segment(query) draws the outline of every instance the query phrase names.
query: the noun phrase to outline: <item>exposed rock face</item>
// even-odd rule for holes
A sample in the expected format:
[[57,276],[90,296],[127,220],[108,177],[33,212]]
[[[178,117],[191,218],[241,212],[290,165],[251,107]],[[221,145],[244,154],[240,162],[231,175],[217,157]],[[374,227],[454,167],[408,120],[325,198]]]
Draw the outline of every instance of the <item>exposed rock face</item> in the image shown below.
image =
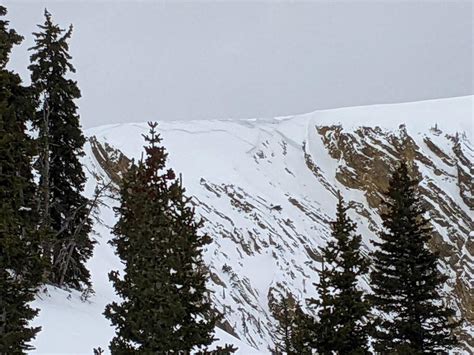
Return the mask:
[[[357,222],[362,235],[364,252],[368,255],[373,248],[372,243],[381,227],[379,215],[381,196],[388,186],[388,176],[396,161],[401,158],[409,160],[414,175],[421,180],[421,192],[432,222],[433,236],[430,247],[440,253],[443,271],[449,275],[449,283],[443,291],[447,300],[465,320],[463,338],[465,349],[474,349],[472,338],[467,332],[474,330],[474,238],[469,236],[474,229],[473,214],[473,149],[467,133],[444,130],[427,117],[427,123],[422,130],[403,126],[385,128],[375,125],[323,124],[325,116],[314,114],[294,118],[267,120],[180,122],[164,123],[160,126],[169,152],[171,166],[178,172],[183,172],[184,183],[199,213],[205,221],[205,229],[215,240],[205,254],[211,274],[210,285],[215,306],[226,315],[222,327],[262,351],[272,346],[274,323],[267,304],[276,293],[289,291],[301,300],[315,295],[313,283],[318,281],[316,270],[320,268],[319,248],[324,245],[330,234],[329,223],[335,212],[336,193],[339,189],[351,206],[350,214]],[[138,132],[145,132],[146,126],[135,126],[137,143],[121,152],[113,146],[120,143],[124,130],[131,139],[126,127],[112,129],[90,138],[92,174],[107,176],[117,183],[132,157],[139,158],[142,144]],[[365,279],[360,286],[369,289]],[[436,112],[436,108],[425,114]]]
[[[386,132],[379,128],[361,127],[352,132],[341,132],[341,126],[316,127],[332,157],[339,160],[341,166],[336,172],[336,179],[344,185],[363,192],[370,207],[379,209],[380,197],[387,187],[390,170],[399,158],[410,161],[415,176],[422,179],[420,190],[429,213],[434,231],[431,243],[432,249],[440,254],[447,269],[455,273],[450,281],[452,292],[448,296],[451,302],[456,303],[464,319],[473,325],[474,321],[474,302],[473,259],[472,240],[468,238],[469,232],[474,229],[472,214],[472,173],[468,170],[471,165],[464,152],[471,151],[470,142],[465,138],[452,139],[450,135],[440,136],[442,132],[438,132],[438,140],[444,139],[445,152],[428,137],[424,137],[419,146],[406,132],[403,128],[398,132]],[[459,195],[466,205],[456,203],[454,196],[437,184],[437,178],[459,186]]]
[[97,162],[110,180],[114,182],[117,187],[120,183],[121,179],[123,175],[127,170],[130,165],[131,160],[127,157],[119,150],[112,147],[108,144],[106,142],[102,143],[98,142],[95,136],[91,136],[88,140],[94,157]]

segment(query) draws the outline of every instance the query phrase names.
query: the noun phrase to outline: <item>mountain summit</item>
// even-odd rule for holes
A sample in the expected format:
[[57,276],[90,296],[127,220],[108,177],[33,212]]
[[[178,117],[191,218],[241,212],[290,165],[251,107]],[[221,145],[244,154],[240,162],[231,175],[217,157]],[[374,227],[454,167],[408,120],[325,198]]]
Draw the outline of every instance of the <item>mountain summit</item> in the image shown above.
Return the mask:
[[[211,274],[209,283],[215,308],[225,314],[216,337],[237,345],[241,354],[266,353],[273,345],[274,321],[268,304],[274,296],[290,292],[300,301],[317,296],[314,285],[321,260],[320,250],[330,238],[330,221],[334,218],[338,189],[350,206],[349,215],[358,225],[364,254],[368,255],[382,227],[379,213],[381,194],[387,189],[388,177],[396,159],[404,157],[422,180],[420,187],[434,232],[430,247],[441,254],[443,272],[450,276],[444,291],[447,301],[465,321],[460,336],[465,349],[474,349],[474,297],[472,293],[474,268],[473,218],[474,198],[472,194],[474,153],[472,142],[474,96],[398,104],[352,107],[270,119],[175,121],[160,121],[158,128],[168,151],[170,167],[182,175],[184,185],[204,222],[204,231],[215,239],[205,252],[205,260]],[[98,243],[89,264],[95,295],[82,302],[79,294],[51,288],[34,303],[42,311],[35,321],[44,328],[34,343],[38,353],[67,352],[71,349],[76,353],[90,353],[95,346],[106,348],[114,331],[102,314],[105,305],[116,297],[106,275],[109,271],[123,268],[110,245],[110,228],[116,221],[112,208],[116,203],[113,195],[105,198],[95,227]],[[84,162],[88,176],[87,190],[91,195],[98,180],[118,183],[131,159],[140,159],[143,144],[140,136],[148,130],[146,123],[130,123],[89,128]],[[65,324],[71,328],[59,341],[51,341]],[[369,290],[367,279],[360,286]]]

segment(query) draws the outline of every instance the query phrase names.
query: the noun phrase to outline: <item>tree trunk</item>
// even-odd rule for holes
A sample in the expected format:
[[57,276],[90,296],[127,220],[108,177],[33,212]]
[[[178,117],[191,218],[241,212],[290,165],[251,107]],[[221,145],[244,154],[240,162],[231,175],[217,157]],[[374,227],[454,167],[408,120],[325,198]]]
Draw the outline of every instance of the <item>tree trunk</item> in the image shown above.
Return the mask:
[[109,184],[105,184],[99,188],[96,188],[93,200],[90,203],[89,209],[81,222],[74,231],[72,238],[68,246],[68,250],[66,258],[64,265],[60,268],[61,272],[60,278],[58,286],[60,287],[63,285],[65,277],[71,261],[73,252],[77,244],[75,239],[82,229],[82,228],[95,209],[100,205],[100,199],[111,184],[111,182],[107,183]]
[[[41,179],[40,195],[38,201],[38,210],[40,218],[39,225],[40,230],[46,234],[43,238],[42,244],[44,260],[45,258],[49,264],[51,263],[52,247],[50,229],[51,220],[50,215],[50,157],[49,134],[49,119],[50,113],[48,104],[48,100],[45,96],[43,107],[43,123],[42,132],[40,132]],[[46,267],[44,276],[45,280],[48,280],[50,271]]]

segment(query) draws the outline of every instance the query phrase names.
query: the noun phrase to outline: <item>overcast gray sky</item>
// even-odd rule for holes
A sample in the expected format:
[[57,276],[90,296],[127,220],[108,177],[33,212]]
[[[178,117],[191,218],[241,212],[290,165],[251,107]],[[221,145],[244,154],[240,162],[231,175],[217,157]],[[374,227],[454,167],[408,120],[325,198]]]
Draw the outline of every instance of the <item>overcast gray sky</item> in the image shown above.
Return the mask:
[[24,79],[29,81],[27,48],[32,45],[32,32],[37,24],[43,22],[43,10],[46,6],[57,22],[64,26],[73,23],[75,28],[71,44],[71,52],[77,71],[75,76],[84,97],[78,102],[83,124],[86,128],[108,123],[154,120],[268,117],[308,112],[318,109],[367,104],[410,101],[473,94],[473,1],[387,1],[240,2],[161,2],[141,1],[115,2],[87,1],[2,1],[7,6],[12,27],[25,36],[25,43],[13,53],[11,67],[19,71]]

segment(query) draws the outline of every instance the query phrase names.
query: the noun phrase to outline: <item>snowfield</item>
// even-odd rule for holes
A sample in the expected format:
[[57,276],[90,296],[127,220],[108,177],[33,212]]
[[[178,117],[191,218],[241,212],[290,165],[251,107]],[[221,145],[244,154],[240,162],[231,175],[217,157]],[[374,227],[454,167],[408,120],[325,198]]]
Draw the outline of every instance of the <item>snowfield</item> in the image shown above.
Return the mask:
[[[406,154],[412,158],[423,178],[423,191],[437,233],[435,247],[444,251],[442,269],[451,276],[445,292],[450,302],[463,317],[471,301],[468,289],[474,287],[474,248],[472,244],[473,222],[472,207],[472,164],[474,160],[472,141],[474,96],[410,103],[356,107],[319,111],[303,115],[270,119],[178,121],[160,123],[158,128],[169,154],[169,167],[182,174],[187,193],[193,197],[197,212],[205,221],[205,231],[215,240],[206,250],[205,259],[212,275],[209,285],[216,308],[225,314],[226,326],[234,335],[217,328],[216,335],[220,344],[233,343],[239,348],[238,354],[265,354],[273,344],[274,322],[269,310],[269,296],[290,290],[300,301],[316,295],[313,283],[319,281],[316,272],[319,268],[318,249],[326,243],[330,233],[328,222],[335,215],[336,190],[341,190],[346,202],[352,203],[351,215],[358,224],[365,252],[369,253],[380,225],[376,203],[385,174],[384,168],[396,155]],[[106,274],[111,270],[121,270],[121,265],[108,241],[116,218],[112,209],[117,204],[113,198],[106,198],[100,210],[100,220],[95,225],[97,244],[89,264],[95,293],[84,301],[79,292],[69,292],[48,287],[33,304],[41,310],[33,324],[43,326],[34,343],[34,354],[92,354],[92,349],[100,346],[108,351],[108,344],[115,332],[103,315],[104,306],[116,297]],[[95,138],[85,146],[86,154],[83,160],[88,178],[87,195],[92,195],[98,178],[108,180],[111,175],[101,158],[113,164],[121,151],[126,157],[140,159],[144,139],[140,136],[148,130],[145,122],[102,126],[86,130],[86,136]],[[472,349],[473,323],[472,314],[464,326],[466,337],[464,349]],[[414,142],[409,152],[396,145],[396,137]],[[97,144],[108,149],[108,155],[98,157]],[[369,289],[364,279],[360,286]],[[467,297],[459,290],[467,290]]]

